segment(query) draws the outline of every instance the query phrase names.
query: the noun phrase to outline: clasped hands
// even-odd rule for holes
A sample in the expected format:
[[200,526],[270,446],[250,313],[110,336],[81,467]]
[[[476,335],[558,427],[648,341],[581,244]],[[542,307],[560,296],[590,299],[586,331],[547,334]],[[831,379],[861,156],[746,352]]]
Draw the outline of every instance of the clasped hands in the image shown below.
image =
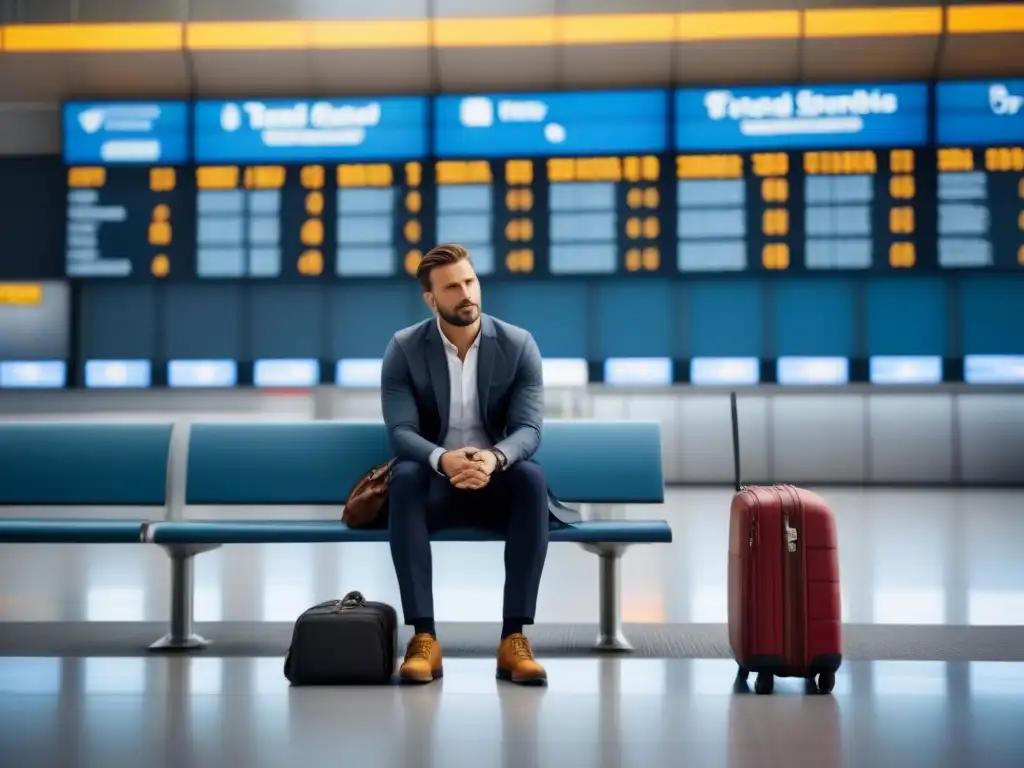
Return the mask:
[[497,458],[492,451],[473,447],[466,447],[458,449],[447,451],[441,456],[439,463],[441,468],[447,476],[454,487],[463,490],[475,490],[483,488],[488,484],[497,464]]

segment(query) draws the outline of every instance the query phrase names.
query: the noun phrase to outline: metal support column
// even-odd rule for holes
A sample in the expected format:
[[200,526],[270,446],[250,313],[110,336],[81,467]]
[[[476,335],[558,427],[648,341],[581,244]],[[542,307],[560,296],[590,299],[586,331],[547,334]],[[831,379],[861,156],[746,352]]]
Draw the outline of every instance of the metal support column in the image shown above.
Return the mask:
[[631,652],[634,648],[625,637],[621,621],[620,558],[627,545],[617,544],[599,544],[593,545],[585,544],[584,549],[598,555],[599,563],[599,634],[593,650],[601,652]]
[[194,650],[206,647],[210,642],[194,632],[194,556],[214,548],[220,545],[163,545],[170,558],[171,564],[171,585],[170,632],[148,647],[152,651],[162,651]]

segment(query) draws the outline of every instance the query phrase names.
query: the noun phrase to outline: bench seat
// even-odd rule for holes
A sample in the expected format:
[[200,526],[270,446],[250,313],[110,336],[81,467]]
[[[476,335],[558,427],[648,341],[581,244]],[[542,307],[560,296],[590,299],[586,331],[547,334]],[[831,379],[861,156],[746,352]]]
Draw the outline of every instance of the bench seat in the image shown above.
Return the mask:
[[[384,530],[353,529],[340,522],[330,521],[194,521],[154,523],[146,527],[145,540],[160,544],[229,544],[252,543],[380,542],[388,542],[388,532]],[[662,520],[602,520],[577,523],[571,526],[552,524],[549,541],[598,544],[672,543],[672,534],[668,523]],[[432,541],[469,542],[502,541],[500,534],[475,528],[453,528],[435,532],[431,537]]]
[[145,524],[140,521],[109,519],[38,519],[0,518],[0,544],[25,543],[108,544],[139,543],[142,539],[142,534]]

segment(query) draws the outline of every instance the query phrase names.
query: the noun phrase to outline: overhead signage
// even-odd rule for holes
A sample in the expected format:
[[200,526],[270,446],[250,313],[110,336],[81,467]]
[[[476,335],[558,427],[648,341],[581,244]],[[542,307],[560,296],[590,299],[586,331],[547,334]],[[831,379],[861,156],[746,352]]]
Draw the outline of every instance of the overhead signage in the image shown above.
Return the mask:
[[181,164],[188,160],[188,105],[184,102],[70,102],[63,106],[63,154],[65,162],[70,165],[97,164],[101,165],[128,164]]
[[435,153],[441,157],[481,157],[650,153],[663,152],[667,144],[666,128],[668,97],[664,91],[607,91],[601,92],[541,94],[497,94],[438,97],[435,102]]
[[939,83],[936,89],[936,130],[938,144],[946,146],[1013,145],[1024,145],[1024,79],[1003,79],[988,81]]
[[914,146],[926,144],[928,136],[928,87],[922,83],[892,85],[849,85],[751,88],[683,89],[675,93],[675,148],[684,151],[739,151],[761,149],[809,149],[835,147]]
[[368,160],[398,160],[425,156],[427,147],[427,99],[420,97],[391,97],[339,100],[266,100],[200,101],[195,106],[194,154],[198,163],[234,162],[242,163]]

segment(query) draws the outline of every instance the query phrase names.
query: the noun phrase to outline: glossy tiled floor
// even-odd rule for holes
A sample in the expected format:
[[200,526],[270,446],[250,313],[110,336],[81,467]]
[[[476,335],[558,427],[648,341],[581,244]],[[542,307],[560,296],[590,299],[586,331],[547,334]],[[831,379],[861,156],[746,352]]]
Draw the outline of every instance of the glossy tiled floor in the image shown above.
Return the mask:
[[479,767],[484,766],[701,766],[815,768],[838,766],[904,767],[1019,766],[1024,749],[1024,663],[850,662],[841,670],[833,696],[806,696],[798,682],[780,682],[773,697],[737,694],[732,691],[733,663],[721,660],[562,659],[549,663],[549,689],[518,689],[494,680],[491,660],[451,659],[442,682],[425,688],[289,689],[276,659],[0,659],[0,765],[22,768],[62,766],[274,767],[310,765]]
[[[845,620],[855,623],[986,625],[1024,625],[1024,494],[1020,491],[820,489],[837,513]],[[196,562],[196,620],[201,621],[290,621],[306,606],[357,588],[373,599],[400,602],[387,544],[299,545],[235,545],[199,556]],[[158,548],[143,546],[46,546],[16,547],[0,545],[0,621],[88,620],[93,621],[167,620],[170,575],[166,558]],[[669,490],[664,506],[626,508],[625,516],[666,518],[674,528],[673,544],[637,547],[626,553],[622,564],[624,621],[720,623],[726,621],[726,548],[729,489]],[[503,578],[501,544],[434,544],[436,606],[438,621],[499,621]],[[597,559],[574,545],[552,545],[544,576],[537,618],[539,622],[595,622],[597,617]],[[294,517],[336,517],[333,509],[292,510]],[[230,517],[238,511],[192,510],[193,517]],[[246,514],[280,518],[281,509],[246,510]],[[17,514],[49,514],[26,509]]]
[[[288,689],[279,659],[160,658],[0,658],[0,765],[21,768],[152,766],[296,766],[300,765],[461,766],[772,766],[789,767],[1020,766],[1024,750],[1024,662],[851,661],[842,667],[833,696],[805,696],[798,681],[780,682],[771,698],[732,692],[734,665],[727,660],[557,659],[548,661],[549,689],[519,689],[495,682],[490,659],[448,659],[443,682],[426,688]],[[838,518],[846,620],[857,623],[1024,625],[1024,496],[1010,491],[896,491],[823,489]],[[311,546],[236,546],[202,555],[197,564],[197,618],[206,621],[290,620],[311,603],[357,587],[372,597],[397,602],[397,590],[385,545]],[[169,581],[166,560],[157,549],[138,547],[0,547],[0,621],[166,619]],[[666,517],[674,527],[675,543],[628,553],[622,566],[626,621],[718,623],[725,620],[724,548],[729,490],[671,490],[663,508],[625,510],[629,517]],[[501,545],[434,545],[438,618],[447,621],[496,620],[501,596]],[[574,545],[552,546],[537,621],[587,622],[596,620],[596,562]],[[330,516],[323,509],[300,514]]]

